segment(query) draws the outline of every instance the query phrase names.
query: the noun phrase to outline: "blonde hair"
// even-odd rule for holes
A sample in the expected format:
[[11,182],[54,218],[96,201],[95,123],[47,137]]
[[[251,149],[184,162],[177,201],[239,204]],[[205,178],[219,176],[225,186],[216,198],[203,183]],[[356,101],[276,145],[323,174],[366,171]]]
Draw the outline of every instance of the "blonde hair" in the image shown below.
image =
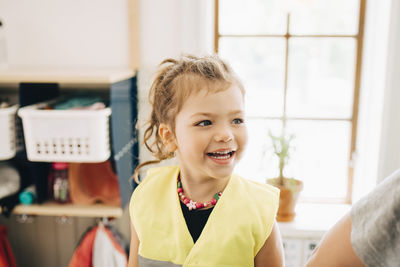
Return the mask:
[[[133,177],[137,183],[140,183],[138,176],[139,169],[146,165],[157,163],[170,158],[174,157],[174,153],[169,152],[164,145],[158,133],[159,127],[162,122],[168,125],[173,129],[175,128],[175,117],[181,109],[186,99],[192,94],[204,90],[211,92],[219,92],[227,89],[233,84],[237,85],[244,95],[244,88],[240,81],[229,66],[216,55],[211,55],[202,57],[198,57],[191,55],[184,55],[176,59],[168,58],[161,62],[160,67],[150,89],[149,96],[149,101],[152,106],[152,110],[148,124],[149,124],[144,133],[144,144],[157,160],[147,161],[138,165],[135,170]],[[149,140],[154,137],[152,142]]]

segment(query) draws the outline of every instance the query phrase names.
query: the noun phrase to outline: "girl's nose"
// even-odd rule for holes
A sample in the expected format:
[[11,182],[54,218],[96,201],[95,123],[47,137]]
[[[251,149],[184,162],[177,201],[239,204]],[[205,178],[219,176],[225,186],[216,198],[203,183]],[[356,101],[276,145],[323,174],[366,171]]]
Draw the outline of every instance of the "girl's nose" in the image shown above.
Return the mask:
[[222,129],[216,133],[214,137],[215,137],[215,141],[220,142],[227,142],[232,141],[233,137],[233,135],[231,131],[227,129]]

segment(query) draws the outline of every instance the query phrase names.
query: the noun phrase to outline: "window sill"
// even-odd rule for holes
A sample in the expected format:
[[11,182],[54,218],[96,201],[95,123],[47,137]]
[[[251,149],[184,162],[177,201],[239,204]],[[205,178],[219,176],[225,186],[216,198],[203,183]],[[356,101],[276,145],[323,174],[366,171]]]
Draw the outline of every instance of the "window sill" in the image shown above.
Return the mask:
[[351,205],[345,204],[320,204],[298,203],[296,207],[296,216],[293,222],[279,222],[278,225],[283,238],[315,239],[320,239],[339,219],[349,211],[350,211]]

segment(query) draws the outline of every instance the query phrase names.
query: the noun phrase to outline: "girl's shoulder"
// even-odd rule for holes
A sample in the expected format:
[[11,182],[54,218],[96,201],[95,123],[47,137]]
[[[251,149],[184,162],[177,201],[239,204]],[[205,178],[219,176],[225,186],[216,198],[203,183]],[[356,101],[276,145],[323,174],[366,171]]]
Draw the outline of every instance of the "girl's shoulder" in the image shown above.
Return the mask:
[[178,166],[163,166],[159,167],[149,168],[144,179],[135,189],[132,195],[132,198],[135,198],[142,194],[147,194],[152,191],[156,190],[159,188],[164,188],[168,187],[172,179],[175,181],[180,170]]
[[155,167],[148,169],[145,177],[143,181],[138,185],[138,189],[142,187],[153,186],[156,184],[159,185],[168,182],[172,179],[176,179],[180,171],[179,166],[163,166],[159,167]]
[[256,205],[260,205],[262,210],[264,205],[272,205],[273,207],[278,206],[280,193],[279,189],[275,187],[270,185],[257,182],[243,178],[237,175],[233,175],[234,182],[235,186],[235,195],[239,196],[245,202],[250,202]]

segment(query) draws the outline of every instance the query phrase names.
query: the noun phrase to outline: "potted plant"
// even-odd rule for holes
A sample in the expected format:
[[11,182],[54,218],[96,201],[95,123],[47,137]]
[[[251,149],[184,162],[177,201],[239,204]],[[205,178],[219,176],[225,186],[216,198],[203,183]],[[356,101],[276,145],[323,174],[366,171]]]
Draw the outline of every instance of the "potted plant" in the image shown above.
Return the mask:
[[268,179],[267,183],[272,185],[280,189],[280,196],[279,207],[277,215],[277,221],[284,222],[292,221],[295,216],[295,207],[300,193],[303,188],[303,182],[297,179],[293,178],[288,178],[284,176],[284,171],[290,157],[290,155],[293,149],[292,142],[295,136],[286,134],[286,124],[284,119],[283,124],[282,131],[280,135],[275,135],[269,130],[269,136],[271,139],[273,147],[273,152],[276,157],[278,157],[279,163],[279,176],[276,178]]

